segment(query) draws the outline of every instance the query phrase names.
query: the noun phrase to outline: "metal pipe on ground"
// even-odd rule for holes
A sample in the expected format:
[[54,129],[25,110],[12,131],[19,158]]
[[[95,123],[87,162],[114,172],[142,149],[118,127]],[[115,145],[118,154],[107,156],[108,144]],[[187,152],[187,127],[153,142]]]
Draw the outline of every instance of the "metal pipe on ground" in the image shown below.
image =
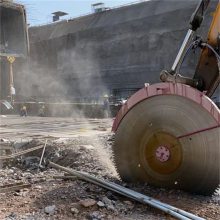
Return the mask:
[[52,162],[49,162],[49,166],[55,168],[55,169],[59,169],[88,182],[98,185],[106,189],[110,190],[127,197],[142,203],[147,204],[168,214],[178,219],[185,220],[190,220],[188,219],[195,220],[205,220],[193,214],[164,203],[161,202],[157,200],[134,191],[119,185],[111,182],[102,180],[92,176],[86,173],[77,171],[64,167],[61,166]]

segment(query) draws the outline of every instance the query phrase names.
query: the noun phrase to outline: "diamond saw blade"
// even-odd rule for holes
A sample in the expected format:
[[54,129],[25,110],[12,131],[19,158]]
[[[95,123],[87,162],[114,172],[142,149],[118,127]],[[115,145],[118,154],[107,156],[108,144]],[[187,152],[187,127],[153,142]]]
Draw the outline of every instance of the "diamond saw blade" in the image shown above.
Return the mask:
[[214,192],[219,185],[220,169],[220,112],[218,108],[207,96],[195,89],[183,84],[163,83],[159,83],[141,89],[130,98],[121,109],[115,119],[113,126],[113,130],[115,133],[115,141],[113,149],[117,169],[122,179],[131,182],[146,182],[155,186],[187,190],[195,193],[206,194],[210,194]]

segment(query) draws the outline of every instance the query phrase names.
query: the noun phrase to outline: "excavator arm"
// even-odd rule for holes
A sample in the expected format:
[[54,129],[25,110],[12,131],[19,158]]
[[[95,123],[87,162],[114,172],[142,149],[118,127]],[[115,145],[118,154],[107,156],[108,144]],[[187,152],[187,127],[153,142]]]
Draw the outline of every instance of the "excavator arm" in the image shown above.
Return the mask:
[[[220,80],[219,76],[220,48],[220,2],[218,3],[215,11],[213,14],[213,18],[208,35],[206,42],[203,39],[195,37],[195,32],[200,26],[204,18],[204,15],[209,5],[210,0],[201,0],[192,16],[190,20],[190,27],[183,42],[172,67],[170,71],[164,70],[161,72],[160,77],[161,81],[166,82],[176,82],[189,85],[203,92],[206,92],[206,95],[210,97],[212,95],[219,84]],[[201,47],[202,49],[201,55],[193,78],[185,77],[179,74],[179,70],[188,50],[193,47]],[[193,37],[195,40],[193,41]]]

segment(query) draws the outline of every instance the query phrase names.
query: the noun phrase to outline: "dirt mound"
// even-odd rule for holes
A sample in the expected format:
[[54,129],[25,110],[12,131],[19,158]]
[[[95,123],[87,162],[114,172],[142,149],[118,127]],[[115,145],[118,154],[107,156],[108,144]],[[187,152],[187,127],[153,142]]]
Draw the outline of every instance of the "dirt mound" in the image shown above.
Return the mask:
[[[41,169],[47,169],[47,162],[51,161],[63,166],[69,167],[78,170],[87,172],[91,172],[96,175],[100,176],[113,177],[118,177],[114,167],[112,160],[111,143],[112,137],[109,135],[102,135],[102,136],[70,138],[53,138],[47,139],[35,139],[20,145],[16,152],[20,152],[40,146],[42,146],[42,148],[7,161],[3,166],[11,166],[18,167],[24,170],[28,169],[30,170],[34,170],[38,169],[39,164],[42,154],[43,150],[43,146],[46,144],[45,152],[43,158]],[[16,143],[17,147],[20,143]],[[12,145],[16,145],[13,142]]]

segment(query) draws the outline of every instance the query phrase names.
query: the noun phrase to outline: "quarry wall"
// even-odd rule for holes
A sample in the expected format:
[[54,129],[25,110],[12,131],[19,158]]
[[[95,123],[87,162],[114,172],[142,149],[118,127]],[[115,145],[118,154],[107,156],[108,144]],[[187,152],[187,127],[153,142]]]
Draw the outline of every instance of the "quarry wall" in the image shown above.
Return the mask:
[[[18,89],[18,96],[25,98],[31,97],[39,100],[56,101],[64,100],[71,101],[83,98],[85,102],[91,99],[95,99],[106,94],[110,95],[113,94],[119,97],[126,97],[139,88],[143,87],[144,83],[154,83],[159,81],[159,75],[161,70],[166,69],[170,69],[188,27],[188,22],[198,2],[198,1],[154,0],[90,15],[43,26],[33,27],[29,28],[30,42],[30,59],[26,62],[18,63],[17,68],[18,73],[15,82]],[[199,53],[197,52],[189,57],[183,65],[181,72],[188,76],[193,74]],[[215,6],[216,2],[212,2],[204,23],[200,32],[203,35],[207,34],[212,17],[211,12]]]

